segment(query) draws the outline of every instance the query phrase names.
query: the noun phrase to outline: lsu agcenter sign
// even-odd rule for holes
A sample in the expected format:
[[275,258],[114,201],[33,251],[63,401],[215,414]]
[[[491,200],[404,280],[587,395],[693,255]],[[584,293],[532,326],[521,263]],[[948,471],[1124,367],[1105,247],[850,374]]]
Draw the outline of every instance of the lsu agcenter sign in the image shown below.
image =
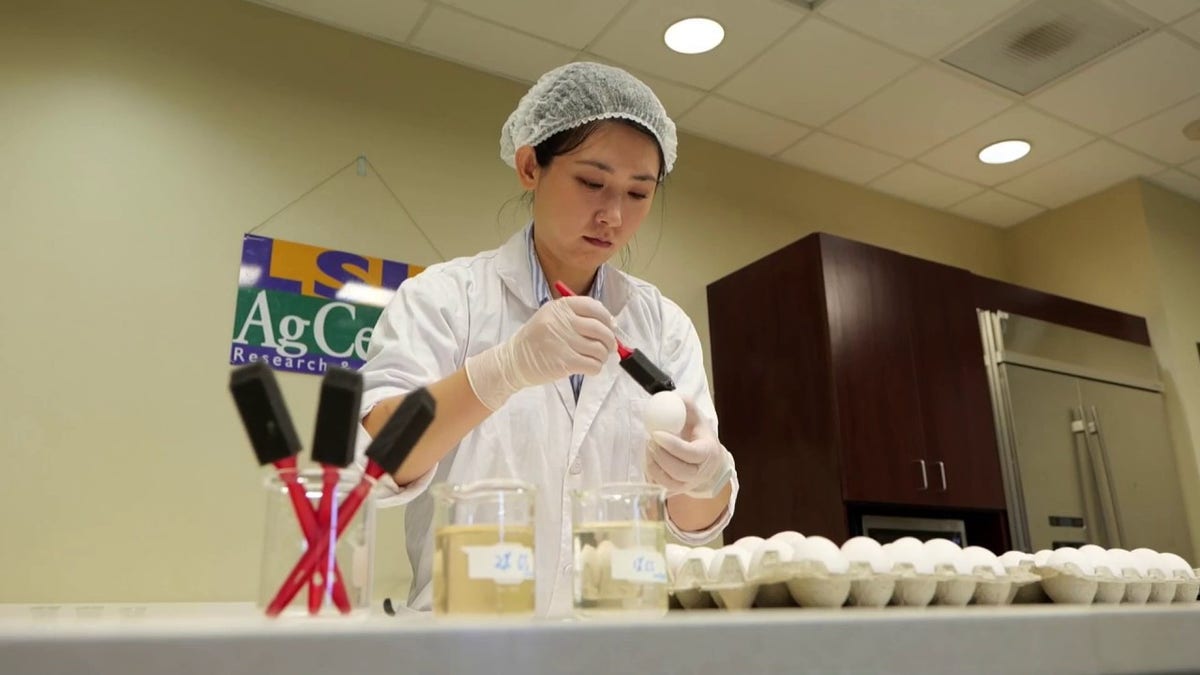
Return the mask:
[[420,272],[423,267],[298,243],[248,234],[244,236],[230,357],[230,364],[238,365],[261,360],[278,370],[321,375],[330,365],[356,369],[364,363],[372,331],[384,307],[402,282]]

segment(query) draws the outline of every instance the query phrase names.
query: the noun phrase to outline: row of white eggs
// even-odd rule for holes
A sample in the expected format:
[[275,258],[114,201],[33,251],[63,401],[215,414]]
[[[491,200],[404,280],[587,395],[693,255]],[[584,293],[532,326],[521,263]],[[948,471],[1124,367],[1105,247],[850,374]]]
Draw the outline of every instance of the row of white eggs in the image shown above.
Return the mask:
[[931,574],[948,568],[961,575],[976,574],[982,570],[998,577],[1007,575],[1006,569],[1026,563],[1038,567],[1066,570],[1070,565],[1083,575],[1108,574],[1119,576],[1132,572],[1136,576],[1146,578],[1157,572],[1168,578],[1178,575],[1196,579],[1196,573],[1182,557],[1171,553],[1160,553],[1144,547],[1130,551],[1086,545],[1078,549],[1067,547],[1030,553],[1011,551],[999,556],[984,548],[976,546],[961,547],[947,539],[934,539],[924,542],[908,536],[884,545],[869,537],[854,537],[839,547],[827,538],[785,531],[766,539],[749,535],[719,549],[693,548],[671,545],[667,549],[668,566],[673,575],[688,559],[701,559],[710,579],[716,579],[727,558],[738,559],[744,579],[754,578],[762,574],[764,560],[775,562],[819,562],[830,575],[846,573],[853,563],[862,563],[878,574],[891,572],[907,564],[916,574]]
[[1169,578],[1180,576],[1189,579],[1197,578],[1195,572],[1186,560],[1174,553],[1161,553],[1144,547],[1128,551],[1119,548],[1107,549],[1094,545],[1086,545],[1078,548],[1064,547],[1052,550],[1046,549],[1033,554],[1014,551],[1005,554],[1000,559],[1007,565],[1015,565],[1031,560],[1034,566],[1064,570],[1074,566],[1081,574],[1091,576],[1128,576],[1131,572],[1135,577],[1148,578],[1160,575]]

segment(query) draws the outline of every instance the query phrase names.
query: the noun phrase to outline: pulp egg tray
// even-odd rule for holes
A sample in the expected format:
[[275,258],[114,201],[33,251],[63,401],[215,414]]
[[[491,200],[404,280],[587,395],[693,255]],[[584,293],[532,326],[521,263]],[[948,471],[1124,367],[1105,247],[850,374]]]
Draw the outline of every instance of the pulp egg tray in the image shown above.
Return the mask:
[[947,565],[934,566],[907,562],[883,565],[847,560],[831,542],[830,555],[797,558],[778,547],[763,545],[752,547],[732,545],[717,549],[685,549],[681,552],[668,551],[669,576],[674,604],[683,609],[714,607],[730,610],[741,610],[753,607],[806,607],[833,608],[845,606],[863,607],[948,605],[961,606],[969,604],[998,605],[1011,603],[1017,590],[1036,583],[1039,578],[1028,570],[981,566],[966,571]]
[[823,537],[805,537],[796,533],[781,533],[767,540],[749,536],[719,549],[667,546],[667,557],[672,605],[684,609],[715,607],[737,611],[754,607],[843,607],[1006,605],[1011,603],[1128,604],[1195,602],[1200,591],[1200,569],[1192,569],[1178,556],[1139,549],[1132,554],[1118,549],[1061,549],[1034,554],[1011,552],[999,557],[979,547],[960,548],[947,540],[900,540],[886,545],[858,536],[839,547]]

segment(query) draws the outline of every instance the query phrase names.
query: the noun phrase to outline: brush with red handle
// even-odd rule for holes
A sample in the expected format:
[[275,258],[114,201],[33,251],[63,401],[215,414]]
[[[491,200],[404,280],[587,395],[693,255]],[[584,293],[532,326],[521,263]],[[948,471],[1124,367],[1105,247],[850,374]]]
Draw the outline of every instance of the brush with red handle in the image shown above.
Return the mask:
[[[306,490],[297,477],[296,456],[301,449],[300,441],[273,373],[269,366],[260,361],[234,370],[231,374],[229,387],[259,464],[274,466],[289,495],[295,516],[309,548],[313,547],[320,531],[318,514],[308,499]],[[335,566],[333,596],[334,603],[343,613],[350,612],[350,604],[339,569]]]
[[[660,369],[640,350],[629,348],[618,339],[617,348],[620,366],[641,386],[651,395],[663,391],[675,390],[675,385],[672,379]],[[568,297],[575,295],[562,281],[555,281],[554,286],[561,296]]]
[[341,535],[351,522],[377,480],[382,476],[395,474],[434,418],[436,403],[428,391],[422,388],[408,394],[366,450],[368,460],[365,475],[339,506],[336,527],[331,536],[329,528],[321,528],[314,545],[309,547],[290,572],[266,610],[267,616],[277,616],[293,599],[330,549],[331,542]]
[[[323,378],[312,448],[312,459],[322,466],[322,489],[309,546],[313,546],[320,531],[329,532],[341,469],[348,467],[353,460],[356,434],[358,430],[362,385],[361,374],[352,370],[330,367]],[[327,588],[331,589],[331,599],[342,614],[349,613],[351,606],[335,555],[335,548],[330,547],[327,558],[312,576],[309,585],[308,607],[310,615],[319,613]],[[331,576],[334,582],[331,586],[327,583]]]

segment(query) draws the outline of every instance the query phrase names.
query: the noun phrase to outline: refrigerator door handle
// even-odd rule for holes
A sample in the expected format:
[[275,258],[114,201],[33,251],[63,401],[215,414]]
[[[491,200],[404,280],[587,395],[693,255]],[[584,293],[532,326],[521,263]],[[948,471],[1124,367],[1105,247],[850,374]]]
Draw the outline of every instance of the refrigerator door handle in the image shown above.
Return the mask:
[[922,481],[922,486],[920,489],[920,491],[928,490],[929,486],[925,460],[913,460],[914,463],[918,463],[920,465]]
[[[1087,543],[1101,545],[1105,542],[1098,541],[1097,530],[1092,525],[1100,520],[1096,516],[1095,501],[1093,497],[1094,477],[1089,481],[1089,460],[1090,447],[1087,442],[1084,414],[1082,407],[1078,407],[1071,410],[1072,446],[1076,454],[1078,472],[1079,486],[1083,501],[1085,519],[1083,529]],[[1082,449],[1077,440],[1081,435],[1083,439]]]
[[941,483],[941,491],[946,493],[947,489],[947,482],[945,469],[945,465],[943,461],[938,461],[934,463],[939,467]]
[[1097,442],[1099,463],[1094,463],[1098,491],[1100,491],[1101,503],[1105,510],[1106,527],[1115,546],[1110,544],[1109,548],[1121,548],[1123,539],[1119,524],[1116,497],[1112,487],[1113,481],[1110,473],[1107,449],[1105,444],[1099,416],[1096,406],[1092,405],[1088,407],[1091,417],[1088,430],[1095,435]]

